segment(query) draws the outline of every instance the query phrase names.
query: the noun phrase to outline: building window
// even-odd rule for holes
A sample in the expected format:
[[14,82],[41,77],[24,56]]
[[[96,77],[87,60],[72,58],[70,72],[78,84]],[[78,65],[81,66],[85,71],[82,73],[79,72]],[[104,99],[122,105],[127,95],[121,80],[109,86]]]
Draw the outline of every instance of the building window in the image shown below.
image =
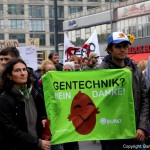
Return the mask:
[[88,2],[101,2],[101,0],[88,0]]
[[[58,43],[64,43],[64,34],[58,34]],[[54,34],[50,34],[50,45],[53,46],[54,46]]]
[[[63,0],[57,0],[60,1],[65,1]],[[49,1],[53,1],[55,0],[51,0]]]
[[87,6],[88,11],[89,9],[93,9],[97,7],[98,6]]
[[45,21],[43,20],[30,20],[30,31],[45,31]]
[[[65,20],[57,20],[57,23],[58,27],[57,25],[58,29],[58,32],[63,32],[63,21]],[[54,20],[49,20],[49,26],[50,32],[54,32]]]
[[39,38],[40,40],[40,46],[45,46],[46,45],[45,34],[30,34],[30,38]]
[[3,6],[4,5],[0,4],[0,14],[3,14]]
[[50,34],[50,45],[53,46],[54,46],[54,34]]
[[90,37],[91,33],[91,29],[89,28],[85,28],[86,39],[88,39]]
[[128,0],[105,0],[105,2],[115,2],[120,1],[121,2],[126,1]]
[[68,1],[78,2],[82,2],[84,0],[70,0]]
[[150,23],[148,23],[147,26],[147,36],[150,36]]
[[19,43],[25,43],[25,34],[9,34],[9,39],[15,40],[13,39],[18,40]]
[[143,30],[143,25],[139,24],[138,27],[138,33],[137,37],[142,37],[143,36],[143,32],[142,28]]
[[[57,14],[58,18],[64,18],[64,7],[62,6],[58,6],[57,9]],[[54,18],[54,7],[53,6],[49,6],[49,16],[50,18]]]
[[8,4],[8,14],[15,15],[24,15],[24,6],[22,5],[12,4]]
[[4,27],[4,20],[0,20],[0,29],[3,29]]
[[44,18],[45,16],[44,10],[44,6],[43,5],[37,6],[39,5],[30,5],[29,8],[29,17],[36,18]]
[[150,22],[150,14],[148,17],[148,22]]
[[45,55],[46,57],[46,51],[37,51],[37,58],[38,64],[41,64],[43,60],[45,60],[46,59]]
[[24,20],[9,20],[10,28],[11,29],[24,29]]
[[0,40],[4,40],[4,34],[0,34]]
[[69,14],[75,13],[83,11],[83,7],[81,6],[68,6]]

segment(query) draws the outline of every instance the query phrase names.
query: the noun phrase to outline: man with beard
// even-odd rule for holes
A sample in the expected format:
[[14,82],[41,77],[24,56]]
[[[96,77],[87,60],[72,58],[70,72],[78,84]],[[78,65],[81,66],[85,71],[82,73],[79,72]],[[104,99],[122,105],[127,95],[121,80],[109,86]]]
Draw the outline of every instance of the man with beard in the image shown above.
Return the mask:
[[63,66],[60,62],[59,64],[59,56],[57,52],[53,52],[49,54],[48,59],[52,61],[53,62],[55,66],[57,71],[62,71],[63,70]]
[[91,52],[89,56],[89,59],[87,65],[86,65],[81,69],[84,70],[93,70],[98,64],[98,59],[99,57],[97,53],[95,52]]

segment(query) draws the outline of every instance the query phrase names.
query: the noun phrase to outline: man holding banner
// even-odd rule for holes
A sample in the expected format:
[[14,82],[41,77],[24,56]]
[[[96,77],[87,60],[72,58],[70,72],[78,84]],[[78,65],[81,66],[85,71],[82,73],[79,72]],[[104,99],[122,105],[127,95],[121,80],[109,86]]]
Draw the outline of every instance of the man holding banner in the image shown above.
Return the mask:
[[[131,149],[142,149],[142,150],[146,148],[146,146],[143,141],[145,140],[146,136],[147,128],[148,124],[149,108],[149,101],[147,95],[147,90],[145,84],[145,82],[142,77],[142,73],[140,69],[137,66],[131,59],[127,58],[128,51],[128,47],[130,43],[130,40],[124,33],[120,32],[114,32],[108,36],[108,45],[106,49],[109,55],[106,56],[100,65],[96,68],[94,69],[116,69],[129,68],[132,72],[132,88],[134,100],[135,115],[136,123],[136,133],[133,139],[114,140],[107,140],[101,141],[102,143],[102,148],[105,150],[112,150]],[[117,134],[119,133],[113,133],[115,134],[113,135]]]

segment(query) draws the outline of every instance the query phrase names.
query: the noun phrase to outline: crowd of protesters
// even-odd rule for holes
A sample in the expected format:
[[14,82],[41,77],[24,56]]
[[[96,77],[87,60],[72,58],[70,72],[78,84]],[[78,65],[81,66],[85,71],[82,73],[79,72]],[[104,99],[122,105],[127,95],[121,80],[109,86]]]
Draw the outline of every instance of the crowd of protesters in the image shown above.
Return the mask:
[[99,60],[100,56],[95,52],[91,52],[88,57],[80,58],[74,55],[70,57],[68,61],[63,64],[59,64],[59,57],[57,53],[53,52],[49,54],[48,59],[42,62],[36,71],[31,68],[27,67],[26,63],[20,58],[19,51],[14,47],[8,47],[0,51],[0,62],[1,67],[0,76],[0,141],[0,150],[60,150],[61,148],[64,150],[79,150],[80,148],[78,142],[74,142],[66,143],[50,146],[50,141],[52,137],[49,127],[50,123],[50,119],[48,121],[45,107],[43,90],[42,81],[41,77],[48,71],[82,71],[89,70],[112,69],[116,69],[129,68],[132,72],[132,83],[134,101],[136,124],[136,133],[134,138],[132,139],[105,140],[101,141],[102,146],[102,150],[119,150],[124,149],[123,146],[124,144],[129,145],[141,145],[140,149],[145,150],[142,146],[144,144],[150,144],[149,142],[145,140],[148,136],[149,112],[149,99],[150,91],[148,91],[149,88],[146,84],[145,79],[147,79],[147,83],[149,82],[148,78],[149,74],[147,73],[145,76],[146,65],[142,71],[141,68],[141,64],[137,65],[134,61],[127,57],[128,52],[128,48],[131,44],[128,38],[124,33],[120,32],[112,32],[108,37],[108,44],[106,50],[108,54],[102,61],[100,65]]

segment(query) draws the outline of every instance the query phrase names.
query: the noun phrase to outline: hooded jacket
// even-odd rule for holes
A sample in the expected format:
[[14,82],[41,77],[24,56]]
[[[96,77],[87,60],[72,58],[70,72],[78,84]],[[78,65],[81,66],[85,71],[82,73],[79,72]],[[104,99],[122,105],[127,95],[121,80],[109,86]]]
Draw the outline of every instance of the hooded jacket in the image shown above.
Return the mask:
[[119,69],[127,67],[128,68],[132,71],[132,85],[134,101],[135,111],[136,121],[136,125],[137,129],[142,129],[143,131],[147,131],[148,125],[149,107],[148,91],[147,90],[144,78],[143,77],[141,69],[138,67],[136,63],[129,58],[125,58],[124,60],[125,64],[125,67],[121,67],[116,64],[113,61],[112,63],[112,59],[111,55],[106,55],[108,56],[105,56],[102,62],[99,66],[95,67],[95,69]]

